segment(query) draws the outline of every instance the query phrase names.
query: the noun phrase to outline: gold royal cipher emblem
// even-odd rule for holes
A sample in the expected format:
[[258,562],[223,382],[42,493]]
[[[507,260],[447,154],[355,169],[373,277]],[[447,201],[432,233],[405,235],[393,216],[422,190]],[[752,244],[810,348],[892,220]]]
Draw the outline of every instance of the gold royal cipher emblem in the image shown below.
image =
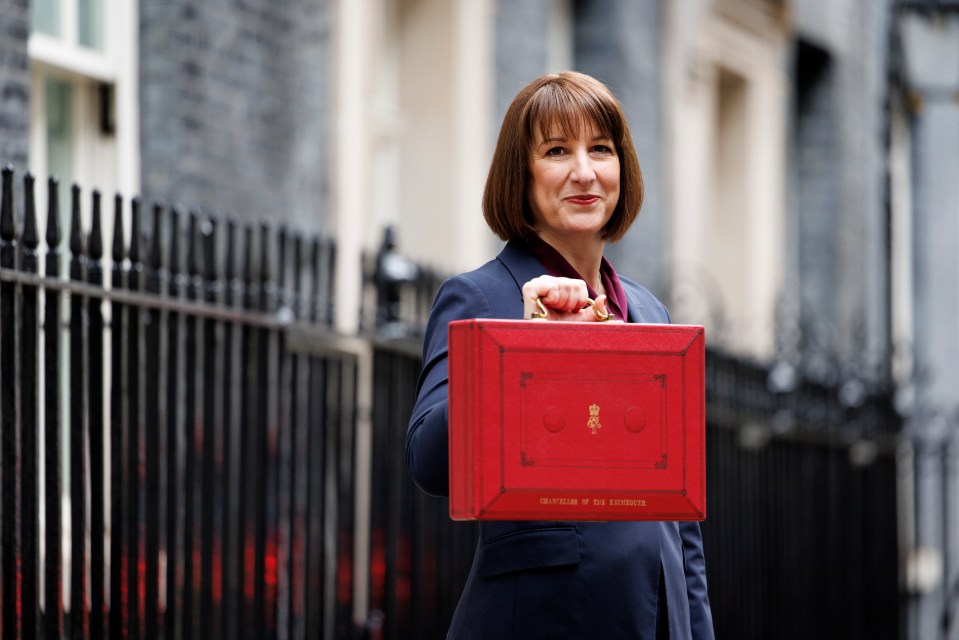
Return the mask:
[[591,435],[596,435],[598,429],[602,427],[599,420],[600,405],[594,403],[589,406],[589,410],[590,416],[587,423],[587,427],[591,430]]

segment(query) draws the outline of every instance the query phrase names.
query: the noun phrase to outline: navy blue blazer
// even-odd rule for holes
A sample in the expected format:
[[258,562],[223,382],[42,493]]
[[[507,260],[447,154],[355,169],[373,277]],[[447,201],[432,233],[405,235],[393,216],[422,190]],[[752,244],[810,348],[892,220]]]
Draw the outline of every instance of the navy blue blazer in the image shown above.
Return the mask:
[[[654,638],[660,580],[664,580],[671,639],[710,639],[714,637],[699,523],[655,522],[613,522],[483,521],[471,572],[450,626],[449,639]],[[423,367],[407,435],[407,464],[412,477],[421,489],[433,495],[448,495],[448,465],[447,324],[453,320],[471,318],[521,318],[523,311],[521,284],[547,272],[522,242],[509,242],[498,257],[478,269],[447,280],[438,291],[426,331]],[[670,321],[663,305],[644,288],[621,277],[628,299],[629,322],[666,323]]]

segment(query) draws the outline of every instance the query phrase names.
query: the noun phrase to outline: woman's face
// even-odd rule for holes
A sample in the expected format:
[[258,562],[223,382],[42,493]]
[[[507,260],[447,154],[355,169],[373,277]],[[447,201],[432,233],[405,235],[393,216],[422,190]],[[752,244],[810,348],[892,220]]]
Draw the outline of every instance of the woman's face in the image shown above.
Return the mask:
[[545,135],[537,128],[529,163],[530,178],[527,196],[532,213],[534,230],[544,239],[569,240],[591,237],[601,241],[603,230],[617,206],[620,189],[620,165],[613,140],[601,133],[592,123],[586,122],[568,137],[554,126]]

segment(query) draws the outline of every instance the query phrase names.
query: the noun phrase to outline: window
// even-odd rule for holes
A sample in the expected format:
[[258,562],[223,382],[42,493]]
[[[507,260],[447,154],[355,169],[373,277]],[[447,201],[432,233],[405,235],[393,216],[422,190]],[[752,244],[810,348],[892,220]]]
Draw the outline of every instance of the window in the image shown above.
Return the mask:
[[[31,4],[31,33],[28,46],[31,66],[30,169],[43,183],[48,175],[56,175],[60,180],[61,223],[69,230],[70,185],[75,182],[84,188],[82,207],[85,223],[89,225],[90,189],[99,188],[109,203],[112,192],[120,191],[126,196],[134,194],[139,187],[136,121],[136,24],[135,3],[123,2],[109,3],[104,0],[34,0]],[[46,211],[46,189],[37,188],[37,199],[41,223]],[[108,218],[112,213],[112,207],[105,207],[103,212]]]
[[103,0],[34,0],[31,6],[32,31],[42,33],[68,42],[73,41],[84,47],[96,50],[103,50]]

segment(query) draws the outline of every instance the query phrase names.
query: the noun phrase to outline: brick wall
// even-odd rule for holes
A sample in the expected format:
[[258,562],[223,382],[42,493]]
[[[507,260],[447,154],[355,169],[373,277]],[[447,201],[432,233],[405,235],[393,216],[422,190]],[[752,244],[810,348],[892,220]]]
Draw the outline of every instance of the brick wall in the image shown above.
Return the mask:
[[574,3],[574,61],[577,69],[596,77],[611,87],[623,105],[631,130],[644,177],[646,193],[640,216],[629,232],[620,242],[609,247],[607,253],[617,270],[661,295],[665,293],[665,277],[668,255],[664,252],[666,227],[664,220],[667,204],[662,197],[668,192],[663,172],[662,51],[663,11],[660,0],[589,0]]
[[150,197],[235,215],[242,220],[268,219],[302,228],[323,228],[328,220],[328,164],[330,104],[330,9],[326,0],[295,0],[279,3],[263,0],[187,0],[176,2],[140,2],[141,57],[140,72],[143,193]]
[[11,163],[21,171],[26,168],[28,153],[29,123],[29,101],[30,89],[27,50],[27,41],[29,33],[29,12],[27,0],[3,0],[0,4],[0,164]]
[[799,270],[788,275],[799,284],[802,293],[794,303],[802,315],[804,348],[802,353],[817,359],[806,363],[806,368],[813,378],[826,363],[822,361],[823,349],[832,355],[837,347],[837,301],[845,297],[837,286],[839,251],[843,250],[836,229],[841,213],[840,151],[835,143],[839,138],[839,124],[835,61],[830,52],[802,39],[796,45],[794,53],[792,151],[786,158],[792,165],[792,184],[795,209],[788,214],[794,217],[795,239],[789,243],[789,250],[796,252],[798,259],[792,267]]
[[495,91],[496,109],[493,128],[494,142],[507,109],[513,98],[526,84],[546,72],[547,58],[548,0],[499,0],[496,4],[495,35]]
[[[888,218],[885,199],[885,95],[890,3],[824,2],[820,0],[798,1],[793,75],[793,144],[790,159],[795,169],[793,179],[795,228],[799,230],[797,267],[807,338],[846,362],[858,362],[865,356],[880,362],[887,355],[889,336]],[[816,65],[820,56],[822,67],[816,77],[804,77],[804,70]],[[828,25],[815,17],[826,13],[835,19]]]

